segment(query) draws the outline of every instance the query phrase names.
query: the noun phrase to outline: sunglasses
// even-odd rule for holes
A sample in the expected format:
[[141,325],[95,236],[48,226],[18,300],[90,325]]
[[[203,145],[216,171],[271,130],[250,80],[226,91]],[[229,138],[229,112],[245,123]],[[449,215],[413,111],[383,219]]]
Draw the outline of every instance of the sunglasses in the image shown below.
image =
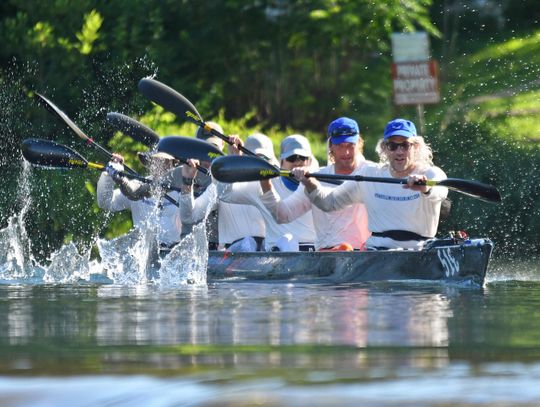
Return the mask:
[[308,157],[307,157],[295,154],[290,156],[285,159],[288,162],[293,163],[299,160],[304,162],[305,161],[306,161],[310,158]]
[[341,129],[335,129],[330,133],[330,137],[352,136],[359,134],[355,131]]
[[385,143],[388,150],[391,151],[395,151],[399,148],[400,148],[404,151],[408,151],[411,147],[413,144],[414,143],[406,142],[398,143],[390,141]]

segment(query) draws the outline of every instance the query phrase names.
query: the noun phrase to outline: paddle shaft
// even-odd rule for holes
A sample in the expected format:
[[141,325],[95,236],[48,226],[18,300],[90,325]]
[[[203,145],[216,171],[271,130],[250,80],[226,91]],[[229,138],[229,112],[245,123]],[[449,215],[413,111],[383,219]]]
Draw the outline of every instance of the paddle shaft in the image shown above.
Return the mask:
[[[186,116],[190,121],[199,126],[211,134],[221,139],[225,142],[230,145],[235,145],[230,139],[229,137],[221,133],[207,124],[190,111],[186,111]],[[236,146],[239,150],[249,155],[256,156],[256,154],[243,146]]]
[[[399,178],[375,177],[369,177],[358,175],[327,174],[312,173],[308,173],[305,177],[311,177],[320,180],[346,180],[355,181],[378,182],[384,183],[403,184],[407,184],[407,180]],[[287,173],[282,175],[292,176],[289,171],[281,171]],[[427,185],[433,186],[428,183]],[[421,183],[417,185],[422,185]]]
[[[501,202],[501,197],[499,192],[494,186],[475,181],[453,178],[448,178],[441,180],[429,180],[416,182],[415,185],[426,185],[432,187],[438,186],[443,187],[474,197],[491,202]],[[312,177],[322,181],[335,179],[355,181],[400,184],[407,184],[407,179],[398,178],[374,177],[355,175],[323,174],[306,174],[307,177]],[[291,176],[289,171],[282,171],[283,175]]]
[[[118,174],[125,177],[138,180],[144,183],[149,183],[147,184],[153,183],[153,181],[137,174],[133,174],[125,171],[118,171]],[[88,168],[104,171],[106,167],[102,164],[90,162],[88,162],[87,165]],[[181,188],[175,187],[171,185],[163,183],[158,184],[163,188],[176,191],[181,192]]]

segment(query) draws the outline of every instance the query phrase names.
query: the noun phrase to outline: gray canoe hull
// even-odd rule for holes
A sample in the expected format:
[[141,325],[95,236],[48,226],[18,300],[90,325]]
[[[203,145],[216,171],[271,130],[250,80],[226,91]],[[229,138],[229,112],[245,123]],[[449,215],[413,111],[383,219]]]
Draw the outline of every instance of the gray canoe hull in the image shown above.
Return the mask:
[[476,239],[458,244],[440,242],[433,246],[422,251],[400,250],[353,252],[261,252],[237,253],[210,251],[209,256],[207,277],[209,282],[226,280],[232,281],[288,280],[339,283],[390,280],[442,280],[452,282],[469,282],[476,285],[483,285],[493,247],[493,243],[488,239]]

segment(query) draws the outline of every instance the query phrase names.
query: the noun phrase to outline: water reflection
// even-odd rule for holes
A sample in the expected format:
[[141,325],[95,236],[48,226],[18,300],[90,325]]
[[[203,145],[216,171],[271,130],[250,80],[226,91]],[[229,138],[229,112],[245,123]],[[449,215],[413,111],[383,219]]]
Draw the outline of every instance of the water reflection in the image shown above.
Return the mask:
[[[0,312],[7,317],[0,320],[0,349],[29,354],[35,368],[46,352],[62,352],[69,359],[81,359],[78,363],[98,364],[107,363],[124,367],[135,362],[148,364],[146,368],[183,369],[187,366],[217,366],[242,364],[272,367],[339,367],[343,369],[368,368],[375,361],[383,361],[389,372],[397,366],[425,368],[448,363],[447,347],[452,344],[448,321],[454,318],[453,299],[463,297],[463,292],[434,288],[423,288],[412,291],[392,285],[371,286],[332,287],[267,284],[222,284],[208,287],[191,287],[169,291],[159,290],[154,286],[0,286]],[[464,296],[479,295],[466,291]]]

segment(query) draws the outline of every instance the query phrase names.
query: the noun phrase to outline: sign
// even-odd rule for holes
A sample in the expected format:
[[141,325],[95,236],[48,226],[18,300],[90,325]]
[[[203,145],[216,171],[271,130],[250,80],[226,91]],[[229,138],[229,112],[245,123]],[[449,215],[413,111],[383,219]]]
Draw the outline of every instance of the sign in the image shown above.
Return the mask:
[[391,34],[393,62],[398,63],[403,62],[426,61],[430,59],[429,50],[429,38],[426,32],[413,32],[411,33],[395,33]]
[[394,98],[395,105],[409,105],[430,104],[439,103],[440,97],[438,75],[438,66],[435,60],[427,60],[419,62],[403,62],[393,63],[391,67],[392,71]]

